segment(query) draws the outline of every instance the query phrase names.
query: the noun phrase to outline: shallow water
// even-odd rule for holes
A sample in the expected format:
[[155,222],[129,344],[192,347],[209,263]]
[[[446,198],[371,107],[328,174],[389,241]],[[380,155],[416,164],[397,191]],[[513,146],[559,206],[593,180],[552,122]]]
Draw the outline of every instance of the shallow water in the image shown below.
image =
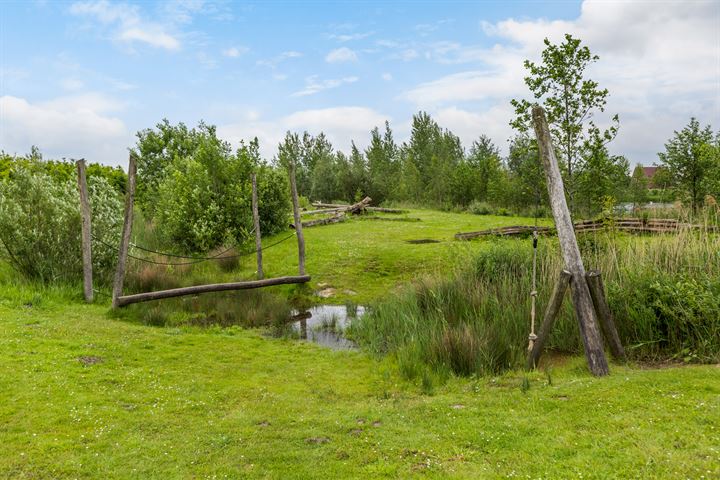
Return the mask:
[[355,318],[362,316],[365,312],[365,308],[361,306],[349,310],[345,305],[321,305],[302,312],[295,312],[298,319],[292,323],[292,328],[298,333],[300,338],[336,350],[356,349],[357,345],[344,337],[343,332]]

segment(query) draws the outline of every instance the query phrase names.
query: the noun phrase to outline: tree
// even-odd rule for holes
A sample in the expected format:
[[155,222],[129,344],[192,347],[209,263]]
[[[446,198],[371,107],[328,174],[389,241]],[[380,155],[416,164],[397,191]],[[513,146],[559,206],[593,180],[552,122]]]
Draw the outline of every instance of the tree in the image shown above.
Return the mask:
[[510,193],[511,203],[517,208],[525,208],[531,204],[536,209],[542,205],[547,205],[547,192],[545,176],[543,171],[536,140],[527,135],[518,135],[510,140],[509,153],[507,161],[507,165],[510,175]]
[[639,205],[648,202],[648,180],[646,176],[642,165],[638,164],[633,171],[629,186],[629,194],[630,198],[633,203],[635,208]]
[[657,154],[661,161],[668,169],[678,190],[685,195],[691,206],[693,213],[702,205],[706,193],[707,183],[706,178],[713,165],[715,158],[709,151],[707,145],[711,145],[713,141],[713,134],[710,125],[702,129],[697,119],[693,117],[688,125],[679,132],[675,131],[673,137],[665,145],[665,152]]
[[627,187],[629,178],[629,162],[622,156],[610,155],[600,135],[594,135],[591,141],[586,143],[586,150],[582,153],[585,159],[577,176],[577,184],[576,189],[578,196],[576,203],[579,210],[588,215],[595,215],[603,210],[603,206],[610,200],[612,204],[617,203],[617,199],[623,196]]
[[369,179],[368,194],[373,200],[375,204],[379,204],[389,198],[397,179],[397,158],[398,148],[394,141],[393,135],[388,122],[385,122],[385,133],[382,135],[377,127],[371,131],[371,139],[370,144],[364,153],[367,160],[368,175]]
[[[565,184],[571,210],[575,205],[576,179],[586,159],[586,154],[591,151],[590,147],[597,144],[599,138],[604,145],[616,136],[619,122],[617,114],[612,117],[612,127],[601,132],[595,125],[593,119],[596,110],[603,113],[609,91],[600,88],[594,80],[584,78],[586,69],[600,58],[591,53],[588,47],[581,45],[581,40],[573,38],[570,34],[566,34],[564,42],[559,45],[551,44],[547,38],[543,41],[546,47],[542,53],[542,63],[538,65],[528,60],[524,61],[524,67],[531,73],[524,80],[536,100],[540,101],[546,112],[555,147],[557,148],[564,168]],[[511,102],[517,116],[510,124],[522,134],[532,130],[531,115],[532,103],[526,100],[513,100]]]

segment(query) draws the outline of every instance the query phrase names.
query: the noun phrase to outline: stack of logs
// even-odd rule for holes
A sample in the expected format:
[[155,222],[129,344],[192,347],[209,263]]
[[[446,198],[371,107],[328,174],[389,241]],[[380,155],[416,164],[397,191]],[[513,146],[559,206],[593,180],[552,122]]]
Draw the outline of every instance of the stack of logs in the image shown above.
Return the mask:
[[[580,221],[573,224],[575,232],[580,233],[592,232],[610,229],[635,233],[674,233],[682,229],[706,229],[710,231],[719,231],[719,227],[684,223],[674,219],[652,219],[629,218],[625,219],[597,220]],[[458,233],[454,236],[458,240],[468,240],[484,236],[510,236],[531,234],[536,228],[539,233],[554,233],[554,228],[549,227],[517,226],[505,227],[473,232]]]
[[316,210],[304,211],[300,214],[304,216],[321,214],[330,215],[326,217],[302,222],[302,226],[306,228],[315,226],[332,224],[341,222],[346,220],[348,214],[358,215],[367,212],[398,213],[404,213],[405,211],[396,209],[373,207],[369,206],[372,201],[370,197],[365,197],[362,201],[349,205],[319,203],[312,203]]

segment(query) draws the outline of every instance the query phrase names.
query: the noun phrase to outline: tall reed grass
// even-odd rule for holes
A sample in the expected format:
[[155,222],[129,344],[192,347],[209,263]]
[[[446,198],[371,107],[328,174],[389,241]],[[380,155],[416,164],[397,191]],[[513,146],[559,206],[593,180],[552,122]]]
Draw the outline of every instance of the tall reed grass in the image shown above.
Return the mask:
[[[424,369],[461,375],[492,374],[520,366],[525,358],[529,332],[532,261],[532,245],[529,239],[494,239],[478,242],[476,252],[463,259],[454,273],[448,277],[431,276],[417,280],[412,287],[373,306],[369,313],[350,327],[353,338],[374,352],[396,354],[401,370],[408,377],[422,376]],[[586,268],[601,270],[620,335],[631,359],[648,360],[677,359],[700,362],[720,362],[720,235],[707,230],[682,229],[676,235],[634,236],[609,230],[578,236]],[[563,264],[557,239],[541,238],[538,255],[538,323]],[[566,352],[581,352],[582,345],[568,294],[546,348]]]

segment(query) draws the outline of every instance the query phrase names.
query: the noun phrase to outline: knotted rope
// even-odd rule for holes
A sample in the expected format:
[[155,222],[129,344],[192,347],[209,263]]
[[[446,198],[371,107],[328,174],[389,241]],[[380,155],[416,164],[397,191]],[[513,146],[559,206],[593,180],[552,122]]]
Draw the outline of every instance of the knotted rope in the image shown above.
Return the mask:
[[530,293],[531,299],[531,327],[529,337],[528,351],[532,351],[537,336],[535,333],[536,307],[537,288],[536,284],[537,268],[537,256],[538,234],[537,226],[533,233],[533,256],[532,279],[532,289]]

